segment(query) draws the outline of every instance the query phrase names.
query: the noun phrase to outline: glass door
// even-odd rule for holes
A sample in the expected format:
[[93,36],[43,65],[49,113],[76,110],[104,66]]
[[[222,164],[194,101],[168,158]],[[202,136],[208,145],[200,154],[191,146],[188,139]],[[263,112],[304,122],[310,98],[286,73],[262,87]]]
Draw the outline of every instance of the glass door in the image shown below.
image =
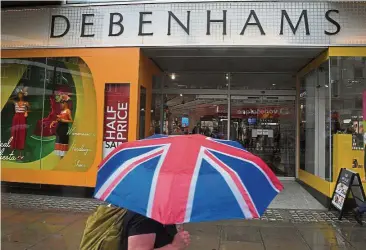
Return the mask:
[[249,151],[264,160],[278,176],[291,177],[295,177],[295,154],[296,132],[295,121],[296,117],[295,112],[295,96],[231,96],[231,110],[230,133],[230,139],[238,141]]
[[178,94],[164,94],[163,121],[163,133],[171,135],[188,134],[203,134],[214,138],[227,139],[227,97],[224,95],[212,95]]

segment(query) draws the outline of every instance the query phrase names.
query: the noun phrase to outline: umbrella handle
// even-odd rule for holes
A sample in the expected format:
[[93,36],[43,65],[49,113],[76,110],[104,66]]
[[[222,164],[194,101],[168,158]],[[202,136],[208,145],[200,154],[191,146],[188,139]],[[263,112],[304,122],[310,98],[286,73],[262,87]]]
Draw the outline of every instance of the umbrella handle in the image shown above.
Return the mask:
[[176,224],[177,231],[180,232],[184,231],[184,225],[182,224]]

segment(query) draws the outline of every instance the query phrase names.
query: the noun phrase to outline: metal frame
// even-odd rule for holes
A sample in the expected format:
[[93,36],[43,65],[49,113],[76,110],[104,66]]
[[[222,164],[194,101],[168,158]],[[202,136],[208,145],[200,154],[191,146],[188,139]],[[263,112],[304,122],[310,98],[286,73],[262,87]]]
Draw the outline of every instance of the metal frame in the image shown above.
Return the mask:
[[[240,96],[262,96],[265,94],[267,96],[295,96],[296,94],[296,90],[229,90],[207,89],[153,89],[152,92],[154,94],[178,94],[195,95],[193,94],[202,95],[223,95],[234,94]],[[229,89],[230,84],[230,82],[228,87]],[[263,91],[265,91],[265,92],[263,95]]]

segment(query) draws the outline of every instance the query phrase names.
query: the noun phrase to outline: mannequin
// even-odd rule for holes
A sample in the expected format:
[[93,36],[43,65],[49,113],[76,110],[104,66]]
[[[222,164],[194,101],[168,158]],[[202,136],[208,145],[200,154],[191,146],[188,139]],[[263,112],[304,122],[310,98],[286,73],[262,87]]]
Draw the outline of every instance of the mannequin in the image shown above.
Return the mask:
[[59,156],[60,156],[61,160],[65,155],[68,150],[69,138],[68,132],[69,126],[69,124],[73,122],[72,117],[72,115],[69,106],[70,97],[67,95],[62,95],[57,99],[61,105],[61,109],[62,109],[59,115],[57,115],[57,120],[52,122],[50,125],[50,129],[52,129],[55,125],[56,127],[56,135],[55,154]]
[[30,106],[28,102],[23,99],[27,96],[27,88],[26,87],[17,90],[17,100],[13,102],[15,107],[15,113],[12,120],[11,135],[12,136],[11,143],[11,149],[18,151],[19,153],[16,160],[22,160],[24,157],[22,153],[25,147],[26,136],[27,130],[27,119]]

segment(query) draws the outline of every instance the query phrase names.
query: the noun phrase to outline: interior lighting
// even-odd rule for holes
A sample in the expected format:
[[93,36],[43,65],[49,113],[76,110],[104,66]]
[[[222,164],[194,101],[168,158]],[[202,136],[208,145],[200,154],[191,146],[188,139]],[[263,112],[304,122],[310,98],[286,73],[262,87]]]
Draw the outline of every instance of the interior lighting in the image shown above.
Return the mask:
[[172,73],[171,75],[171,79],[174,80],[176,79],[176,77],[175,73]]

